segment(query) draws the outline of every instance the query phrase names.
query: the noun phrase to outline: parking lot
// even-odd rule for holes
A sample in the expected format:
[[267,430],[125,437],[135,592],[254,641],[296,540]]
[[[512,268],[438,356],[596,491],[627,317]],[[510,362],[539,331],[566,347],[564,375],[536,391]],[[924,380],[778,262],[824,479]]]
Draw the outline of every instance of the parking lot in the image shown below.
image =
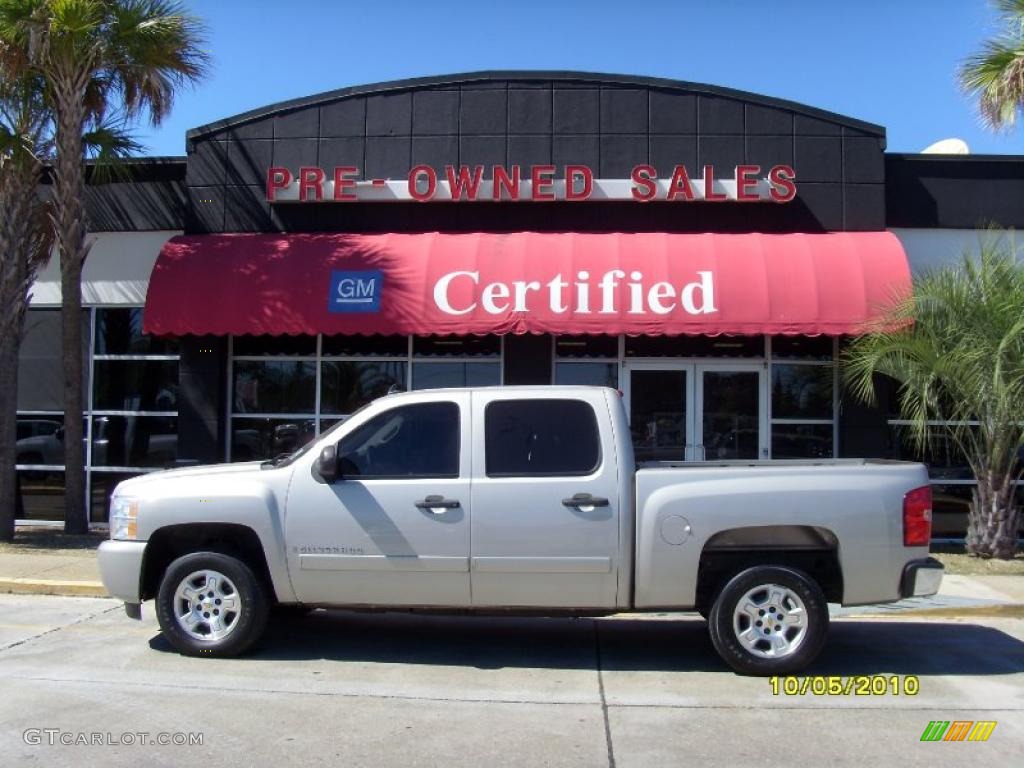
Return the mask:
[[[162,641],[149,603],[141,623],[127,620],[117,602],[97,599],[0,595],[0,744],[6,765],[174,765],[204,763],[239,765],[600,765],[637,766],[754,762],[759,765],[953,765],[1010,760],[1024,750],[1024,622],[1020,619],[844,619],[834,622],[826,652],[807,673],[820,676],[918,675],[918,695],[775,695],[766,679],[740,677],[725,669],[711,648],[703,622],[693,615],[580,619],[444,617],[318,611],[306,617],[277,619],[253,655],[233,661],[179,657]],[[997,721],[987,743],[921,743],[920,737],[931,720]],[[201,733],[202,744],[150,744],[157,736]]]

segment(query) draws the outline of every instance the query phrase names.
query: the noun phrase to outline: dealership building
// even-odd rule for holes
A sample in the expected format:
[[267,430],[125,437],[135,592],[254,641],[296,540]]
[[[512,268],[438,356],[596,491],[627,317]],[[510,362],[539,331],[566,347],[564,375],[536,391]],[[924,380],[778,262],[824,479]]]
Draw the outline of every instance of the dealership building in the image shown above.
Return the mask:
[[[84,269],[87,473],[92,522],[106,523],[110,491],[123,478],[169,466],[268,458],[292,450],[390,389],[526,384],[597,384],[621,390],[639,460],[681,461],[857,457],[912,458],[888,392],[873,409],[842,393],[836,363],[841,350],[923,271],[955,262],[981,245],[980,227],[1024,227],[1024,157],[886,153],[885,128],[802,104],[708,85],[620,75],[522,71],[450,75],[349,88],[264,107],[189,131],[186,157],[140,159],[122,176],[86,190],[92,248]],[[63,518],[63,424],[59,265],[54,258],[35,284],[19,371],[18,471],[23,521]],[[935,487],[938,537],[962,535],[972,476],[955,451],[938,448],[928,458]]]

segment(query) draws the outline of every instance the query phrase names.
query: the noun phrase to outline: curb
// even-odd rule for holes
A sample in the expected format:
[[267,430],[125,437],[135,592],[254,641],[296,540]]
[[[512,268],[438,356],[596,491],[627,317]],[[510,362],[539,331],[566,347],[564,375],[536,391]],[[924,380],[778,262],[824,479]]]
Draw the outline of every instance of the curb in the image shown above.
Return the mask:
[[920,618],[954,618],[958,617],[999,618],[1024,618],[1024,603],[1002,603],[998,604],[952,607],[916,608],[887,612],[855,614],[847,614],[833,619],[857,619],[861,618],[880,619],[896,619],[905,617]]
[[23,578],[0,578],[0,593],[50,595],[105,598],[110,596],[101,582],[35,579]]

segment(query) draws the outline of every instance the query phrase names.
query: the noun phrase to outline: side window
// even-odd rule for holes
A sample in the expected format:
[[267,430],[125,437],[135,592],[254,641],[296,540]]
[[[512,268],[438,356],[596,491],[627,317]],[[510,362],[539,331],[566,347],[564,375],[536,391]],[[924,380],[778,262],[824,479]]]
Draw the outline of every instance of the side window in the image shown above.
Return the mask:
[[459,476],[460,433],[460,416],[458,406],[450,401],[402,406],[392,409],[373,418],[340,441],[337,447],[340,470],[343,476],[364,479],[454,478]]
[[600,464],[600,440],[596,417],[591,405],[578,400],[558,399],[496,401],[488,404],[485,410],[486,475],[492,477],[529,476],[569,476],[591,474]]

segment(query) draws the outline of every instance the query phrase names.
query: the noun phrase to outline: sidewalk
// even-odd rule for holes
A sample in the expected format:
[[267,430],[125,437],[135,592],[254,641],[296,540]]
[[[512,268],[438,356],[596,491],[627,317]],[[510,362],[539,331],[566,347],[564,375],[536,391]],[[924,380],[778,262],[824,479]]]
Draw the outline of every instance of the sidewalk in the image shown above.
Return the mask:
[[[1024,575],[983,575],[979,576],[945,575],[939,594],[932,597],[902,600],[896,603],[850,607],[832,606],[832,618],[923,615],[928,616],[1011,616],[1024,617]],[[107,593],[101,584],[95,548],[52,551],[0,551],[0,593],[35,594],[106,597]]]

